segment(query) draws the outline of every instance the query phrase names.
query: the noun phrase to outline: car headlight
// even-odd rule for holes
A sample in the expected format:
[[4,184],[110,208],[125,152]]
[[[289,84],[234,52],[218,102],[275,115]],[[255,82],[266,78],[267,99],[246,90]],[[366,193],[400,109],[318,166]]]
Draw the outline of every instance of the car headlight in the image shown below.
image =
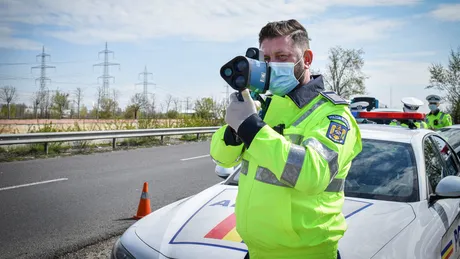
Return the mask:
[[112,250],[111,259],[135,259],[135,257],[123,246],[121,242],[121,238],[119,238],[114,245],[113,249]]

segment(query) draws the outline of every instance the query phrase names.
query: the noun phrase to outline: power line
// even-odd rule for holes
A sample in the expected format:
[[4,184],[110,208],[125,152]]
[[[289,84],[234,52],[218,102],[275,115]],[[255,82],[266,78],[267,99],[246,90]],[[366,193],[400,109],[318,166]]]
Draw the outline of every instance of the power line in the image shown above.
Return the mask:
[[75,82],[67,82],[53,81],[57,84],[65,84],[80,85],[84,85],[93,86],[98,84],[95,83],[91,83]]
[[36,58],[40,57],[41,61],[41,65],[32,67],[31,70],[40,68],[40,77],[36,78],[36,82],[38,79],[40,82],[40,92],[44,92],[46,89],[46,82],[49,81],[51,82],[51,79],[46,76],[46,69],[53,68],[57,68],[54,66],[48,66],[46,63],[46,57],[50,57],[50,55],[45,53],[44,46],[42,48],[42,53],[37,55]]
[[191,109],[190,108],[189,103],[191,98],[189,97],[187,97],[186,100],[186,109],[187,111]]
[[111,52],[112,55],[114,59],[114,52],[109,50],[108,51],[107,43],[106,41],[105,47],[106,48],[98,53],[98,57],[100,57],[100,54],[104,53],[104,62],[92,65],[94,66],[102,66],[104,67],[103,71],[103,75],[98,77],[98,79],[101,78],[103,79],[103,83],[102,96],[106,98],[109,94],[109,80],[111,77],[115,83],[115,79],[114,77],[109,75],[109,67],[112,66],[119,66],[120,69],[120,64],[118,63],[113,63],[108,61],[108,57]]
[[184,102],[186,105],[186,106],[185,110],[187,111],[191,109],[190,106],[191,104],[190,99],[191,101],[191,97],[186,97],[185,100],[181,101],[182,105]]
[[390,108],[393,108],[392,103],[392,86],[390,86]]
[[[34,79],[34,77],[33,76],[29,77],[19,76],[15,76],[0,74],[0,80],[27,80]],[[86,75],[81,73],[79,74],[73,74],[57,75],[52,76],[55,78],[80,78],[83,76],[85,76]],[[56,81],[52,81],[55,82],[56,84]]]
[[5,77],[0,77],[0,80],[26,80],[35,79],[32,77],[22,77],[12,76],[9,76]]
[[226,89],[226,91],[221,93],[225,93],[226,95],[225,102],[228,107],[229,101],[229,94],[230,96],[229,87],[230,87],[228,84],[224,86]]
[[143,86],[143,95],[146,101],[148,97],[148,85],[156,85],[156,84],[148,82],[148,76],[151,75],[152,75],[153,78],[153,73],[151,73],[147,72],[147,69],[145,65],[144,72],[140,73],[139,74],[139,78],[142,74],[143,78],[143,82],[142,83],[138,83],[135,85],[139,85],[142,84]]
[[[0,66],[8,66],[25,65],[33,65],[37,63],[35,62],[7,62],[3,63],[0,63]],[[56,64],[60,64],[77,63],[82,63],[91,62],[91,60],[81,60],[79,61],[49,61],[49,63]]]
[[34,62],[24,62],[20,63],[0,63],[0,66],[7,66],[22,65],[32,65],[37,63]]

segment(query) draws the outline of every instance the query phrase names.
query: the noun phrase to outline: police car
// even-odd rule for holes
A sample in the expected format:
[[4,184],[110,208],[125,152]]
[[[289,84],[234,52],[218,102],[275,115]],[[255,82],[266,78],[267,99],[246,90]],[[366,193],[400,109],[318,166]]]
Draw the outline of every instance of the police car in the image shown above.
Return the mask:
[[380,103],[379,99],[376,98],[372,96],[356,96],[350,100],[350,104],[353,104],[359,102],[367,102],[368,104],[366,107],[367,111],[370,111],[374,109],[381,108],[387,108],[388,106],[384,104]]
[[[424,129],[413,129],[375,124],[360,124],[363,146],[362,152],[354,159],[346,181],[343,211],[349,228],[339,243],[340,254],[342,259],[373,258],[407,258],[416,259],[437,258],[444,259],[460,257],[460,161],[449,144],[437,132]],[[128,258],[198,258],[202,259],[213,258],[243,259],[247,251],[246,245],[236,231],[234,210],[236,197],[238,190],[239,167],[224,169],[218,166],[215,172],[225,180],[193,196],[182,199],[153,212],[135,223],[127,229],[114,245],[112,255],[113,259]],[[403,113],[394,113],[392,117],[397,118]],[[371,112],[366,112],[369,118]]]

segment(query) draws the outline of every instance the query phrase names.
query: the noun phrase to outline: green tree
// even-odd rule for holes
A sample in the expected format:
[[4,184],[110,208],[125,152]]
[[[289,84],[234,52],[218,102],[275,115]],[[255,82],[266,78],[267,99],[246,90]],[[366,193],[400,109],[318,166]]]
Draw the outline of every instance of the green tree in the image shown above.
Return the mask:
[[135,112],[136,114],[136,108],[132,105],[128,105],[125,110],[123,117],[126,119],[133,119],[134,117]]
[[12,86],[5,86],[1,88],[0,89],[0,100],[6,102],[7,106],[7,110],[8,110],[7,114],[7,118],[10,119],[11,110],[10,103],[14,101],[17,96],[16,95],[16,88]]
[[148,101],[144,96],[142,93],[135,93],[131,98],[131,103],[130,108],[134,114],[134,119],[137,119],[139,110],[144,108],[148,106]]
[[171,110],[167,111],[165,115],[166,115],[166,118],[171,119],[175,119],[179,118],[179,114],[180,115],[178,111],[173,109],[174,110]]
[[454,124],[460,124],[460,101],[457,101],[450,106],[448,110],[448,113],[451,114],[452,118]]
[[429,68],[430,74],[430,80],[429,84],[425,89],[436,89],[441,91],[447,94],[444,98],[448,103],[452,118],[455,124],[460,124],[460,45],[456,51],[451,48],[450,54],[448,58],[448,63],[446,68],[441,63],[436,64],[432,64]]
[[83,92],[82,88],[78,87],[75,91],[74,93],[77,106],[77,113],[78,119],[80,119],[81,111],[81,104],[83,96]]
[[118,104],[114,99],[110,98],[102,98],[100,104],[99,118],[104,119],[109,119],[113,117],[113,112],[116,108],[118,105]]
[[1,105],[1,112],[0,110],[1,115],[0,117],[5,118],[5,117],[9,119],[10,117],[15,118],[17,118],[16,105],[13,103],[9,104],[11,105]]
[[67,110],[69,106],[69,98],[68,100],[69,94],[67,93],[62,93],[58,91],[56,91],[55,95],[54,95],[52,100],[53,104],[52,108],[59,113],[59,118],[62,118],[63,112],[66,108]]
[[227,104],[226,100],[221,100],[219,103],[216,99],[216,101],[214,101],[214,109],[213,113],[215,114],[216,118],[222,121],[223,124],[225,118],[227,106]]
[[215,104],[212,98],[206,97],[196,100],[195,105],[195,116],[205,119],[210,119],[214,117],[213,111],[214,113],[215,109]]
[[79,118],[86,118],[88,114],[88,110],[86,106],[84,104],[80,109],[79,114]]
[[361,49],[345,49],[339,46],[329,49],[329,62],[323,75],[327,88],[334,91],[339,95],[348,100],[352,95],[359,94],[364,94],[366,91],[365,84],[365,80],[367,77],[362,71],[364,64],[363,53],[365,52]]

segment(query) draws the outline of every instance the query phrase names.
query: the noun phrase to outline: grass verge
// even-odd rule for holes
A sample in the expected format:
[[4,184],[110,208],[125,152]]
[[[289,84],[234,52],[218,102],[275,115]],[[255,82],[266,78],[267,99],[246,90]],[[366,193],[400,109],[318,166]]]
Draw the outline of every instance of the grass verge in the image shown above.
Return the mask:
[[[113,151],[112,146],[112,140],[111,140],[95,142],[89,141],[61,142],[48,144],[48,154],[46,154],[44,145],[42,144],[17,145],[0,147],[0,162],[7,162],[58,157],[77,155],[86,154],[90,154]],[[117,142],[115,150],[127,150],[131,149],[170,145],[175,145],[189,142],[206,141],[211,138],[212,134],[200,134],[198,139],[195,134],[188,134],[180,136],[164,136],[163,142],[160,137],[147,137],[123,139]]]

